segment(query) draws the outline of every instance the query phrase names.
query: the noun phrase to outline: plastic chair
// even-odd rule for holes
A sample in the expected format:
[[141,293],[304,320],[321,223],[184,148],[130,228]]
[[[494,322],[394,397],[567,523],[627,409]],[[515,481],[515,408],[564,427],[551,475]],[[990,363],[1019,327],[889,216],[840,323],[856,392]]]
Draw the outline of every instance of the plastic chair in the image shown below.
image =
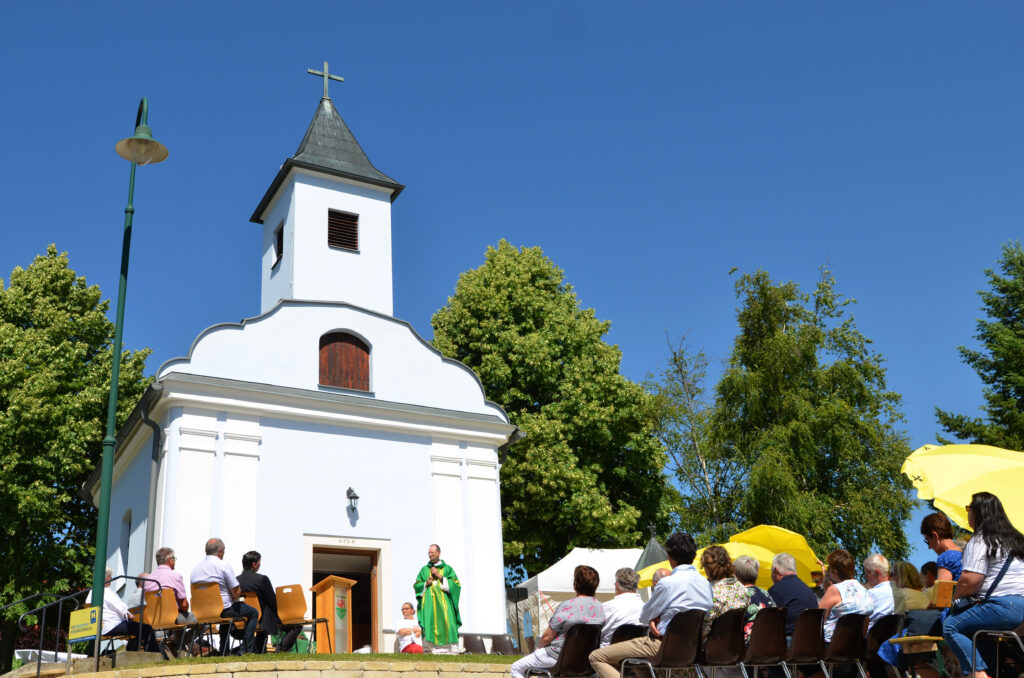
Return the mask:
[[746,667],[754,668],[755,678],[760,668],[774,666],[781,666],[785,674],[789,676],[789,670],[783,665],[787,650],[785,633],[786,609],[765,607],[759,610],[754,619],[745,653],[738,665],[746,671]]
[[816,608],[810,608],[802,611],[796,620],[789,650],[783,663],[783,669],[790,674],[791,665],[802,665],[821,664],[826,651],[823,632],[824,609]]
[[485,645],[482,636],[478,634],[462,634],[464,653],[471,654],[487,654]]
[[648,627],[643,625],[633,624],[623,624],[615,629],[608,644],[613,644],[641,637],[647,633]]
[[511,636],[507,634],[492,636],[491,654],[502,655],[515,655],[520,654],[515,647]]
[[881,617],[871,626],[865,640],[865,647],[862,662],[867,665],[868,672],[873,675],[881,671],[886,674],[888,665],[878,654],[879,648],[890,639],[900,634],[903,629],[905,618],[904,614],[889,614]]
[[999,655],[1002,642],[1014,640],[1023,655],[1024,653],[1024,642],[1021,641],[1024,636],[1024,623],[1012,630],[988,630],[984,629],[976,631],[973,635],[972,640],[972,652],[971,657],[972,667],[972,671],[976,671],[977,644],[979,639],[987,637],[995,639],[996,643],[996,666],[1000,666]]
[[851,613],[839,617],[821,663],[823,669],[827,678],[832,675],[827,668],[840,664],[854,664],[864,678],[868,678],[860,661],[864,654],[865,645],[864,634],[869,615],[857,613]]
[[589,654],[599,647],[600,635],[602,626],[597,624],[574,624],[568,628],[563,646],[555,665],[549,669],[535,668],[527,670],[527,676],[542,675],[548,678],[584,676],[592,676],[594,672],[589,661]]
[[746,606],[728,610],[713,620],[708,636],[704,644],[700,657],[696,663],[702,666],[711,667],[711,674],[714,678],[718,667],[736,666],[744,654],[744,629],[746,610]]
[[620,669],[620,677],[625,678],[629,670],[645,666],[653,678],[656,678],[656,670],[660,669],[668,671],[677,668],[695,667],[699,652],[702,628],[705,611],[694,609],[677,613],[671,620],[662,639],[659,651],[653,658],[627,658],[622,661]]
[[[299,585],[280,586],[275,589],[278,607],[278,615],[283,626],[300,625],[304,626],[312,625],[313,642],[317,641],[317,626],[323,623],[325,627],[329,653],[333,653],[330,638],[330,633],[327,626],[329,622],[327,618],[321,617],[310,619],[306,618],[307,607],[305,597]],[[312,653],[312,643],[307,647]]]

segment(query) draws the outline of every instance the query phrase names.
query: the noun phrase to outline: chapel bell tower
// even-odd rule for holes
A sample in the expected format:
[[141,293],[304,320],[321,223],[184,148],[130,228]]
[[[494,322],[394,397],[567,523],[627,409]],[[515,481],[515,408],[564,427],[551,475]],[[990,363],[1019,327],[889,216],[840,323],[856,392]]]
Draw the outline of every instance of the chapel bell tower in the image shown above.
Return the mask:
[[283,300],[343,302],[388,315],[393,315],[392,253],[391,242],[391,203],[405,187],[374,168],[328,96],[328,80],[342,81],[342,77],[329,74],[326,61],[323,71],[308,71],[323,78],[323,96],[296,153],[285,161],[249,221],[263,225],[261,268],[261,314],[270,310]]

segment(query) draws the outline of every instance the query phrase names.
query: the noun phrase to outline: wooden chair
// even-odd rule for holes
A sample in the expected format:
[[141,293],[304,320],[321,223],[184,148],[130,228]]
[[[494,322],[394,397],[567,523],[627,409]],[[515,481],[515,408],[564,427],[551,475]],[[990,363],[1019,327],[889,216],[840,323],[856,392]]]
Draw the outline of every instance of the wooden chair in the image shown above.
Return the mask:
[[613,644],[640,637],[646,634],[648,627],[643,625],[635,624],[624,624],[615,629],[608,644]]
[[599,647],[601,630],[602,626],[598,624],[573,624],[567,631],[562,649],[554,666],[549,669],[541,668],[532,668],[527,671],[527,676],[540,675],[549,678],[564,678],[582,676],[592,676],[594,672],[589,661],[589,654]]
[[[191,598],[192,610],[199,626],[208,625],[209,641],[212,645],[212,634],[214,630],[219,630],[222,624],[230,624],[240,620],[244,625],[245,617],[221,617],[221,613],[224,609],[223,601],[220,594],[219,585],[215,582],[196,582],[191,584]],[[221,654],[226,656],[230,639],[230,633],[222,644]]]
[[516,650],[511,636],[506,634],[492,636],[491,654],[502,655],[516,655],[521,653]]
[[[319,617],[312,619],[306,619],[307,607],[305,597],[299,585],[278,586],[275,590],[277,599],[278,613],[282,625],[287,626],[293,625],[312,626],[313,641],[316,642],[317,636],[317,626],[322,623],[325,628],[329,653],[333,653],[330,640],[329,621],[326,617]],[[312,652],[312,645],[309,645],[309,651]]]
[[790,646],[783,664],[784,671],[790,673],[794,665],[818,665],[825,669],[821,663],[825,654],[825,645],[823,631],[824,610],[817,608],[810,608],[802,611],[796,620]]
[[695,667],[701,645],[701,634],[705,611],[693,609],[681,612],[672,617],[662,640],[658,654],[651,658],[626,658],[621,662],[620,677],[626,678],[628,672],[642,666],[647,668],[653,678],[656,678],[656,671],[660,669],[670,673],[672,669]]
[[746,611],[746,607],[729,609],[713,620],[708,636],[703,645],[700,658],[695,662],[701,666],[711,667],[711,674],[714,678],[718,667],[737,666],[744,653],[744,630]]
[[788,677],[788,671],[783,664],[787,651],[785,632],[786,608],[773,608],[767,607],[759,610],[754,619],[746,649],[739,666],[747,673],[747,667],[754,668],[754,676],[757,677],[760,668],[775,666],[781,666]]
[[833,667],[837,664],[853,664],[860,672],[863,677],[867,678],[860,660],[864,655],[865,642],[864,633],[870,615],[857,613],[851,613],[839,617],[830,640],[826,648],[821,664],[827,678],[832,676],[827,667]]
[[157,591],[148,591],[144,593],[145,605],[143,616],[143,621],[151,626],[154,631],[162,631],[164,635],[162,641],[165,646],[169,645],[169,640],[173,634],[177,634],[179,639],[177,645],[173,651],[175,657],[180,655],[185,637],[184,631],[188,625],[177,624],[178,606],[174,591],[168,588],[163,588]]
[[463,649],[466,654],[487,654],[485,645],[482,636],[478,634],[463,634]]

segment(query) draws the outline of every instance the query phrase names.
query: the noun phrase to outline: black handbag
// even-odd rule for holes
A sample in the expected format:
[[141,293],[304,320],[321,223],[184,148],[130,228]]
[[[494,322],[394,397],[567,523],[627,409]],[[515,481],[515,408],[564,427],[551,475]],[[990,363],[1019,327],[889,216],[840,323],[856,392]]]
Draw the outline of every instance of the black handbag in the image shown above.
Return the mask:
[[988,599],[1007,571],[1013,559],[1013,556],[1008,556],[1005,561],[1001,569],[986,592],[984,596],[974,596],[959,598],[953,602],[950,608],[950,615],[956,615],[968,609],[977,604],[983,603]]

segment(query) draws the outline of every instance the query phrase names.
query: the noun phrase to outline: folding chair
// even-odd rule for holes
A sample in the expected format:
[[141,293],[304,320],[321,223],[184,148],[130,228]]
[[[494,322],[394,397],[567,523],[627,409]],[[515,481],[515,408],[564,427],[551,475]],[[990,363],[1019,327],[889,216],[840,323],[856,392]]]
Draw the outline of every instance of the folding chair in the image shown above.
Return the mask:
[[802,611],[796,619],[790,645],[783,666],[785,673],[791,673],[792,665],[821,665],[826,650],[823,633],[823,626],[824,610],[817,608],[810,608]]
[[[299,585],[280,586],[275,589],[278,607],[278,614],[282,626],[300,625],[304,626],[311,625],[312,629],[313,641],[316,642],[317,636],[317,625],[321,624],[325,626],[329,652],[333,653],[328,625],[329,621],[326,617],[319,617],[312,619],[306,619],[307,607],[305,597]],[[312,652],[312,645],[309,645],[309,652]]]
[[[245,621],[245,617],[221,617],[221,613],[224,609],[223,601],[220,594],[219,585],[215,582],[196,582],[191,584],[191,598],[193,613],[197,621],[197,625],[208,625],[209,641],[212,645],[212,634],[214,629],[220,630],[221,624],[232,624],[239,620]],[[221,654],[226,656],[231,634],[227,634],[221,648]]]
[[599,647],[601,624],[575,624],[570,626],[566,634],[562,650],[554,666],[549,669],[543,668],[532,668],[527,671],[527,676],[541,675],[550,678],[562,678],[582,676],[592,676],[594,672],[589,661],[589,654]]
[[492,636],[491,654],[502,655],[513,655],[522,654],[515,649],[511,635],[506,634],[501,635],[496,635]]
[[859,660],[864,656],[865,641],[864,632],[870,615],[857,613],[851,613],[842,616],[838,619],[831,638],[826,648],[824,657],[820,663],[827,678],[832,676],[827,667],[833,667],[837,664],[854,664],[863,678],[868,678]]
[[701,645],[701,634],[705,611],[694,609],[677,613],[671,620],[662,639],[658,654],[651,658],[627,658],[622,661],[620,669],[620,678],[626,678],[627,671],[640,667],[646,667],[652,678],[656,678],[656,669],[662,669],[668,671],[672,669],[694,667],[699,675],[704,675],[696,663]]
[[478,634],[462,634],[464,653],[473,654],[487,654],[485,645],[482,636]]
[[643,625],[635,624],[624,624],[615,629],[608,644],[613,644],[640,637],[646,634],[648,627]]
[[773,608],[767,607],[759,610],[754,619],[746,649],[742,659],[739,663],[740,667],[748,674],[747,667],[754,668],[754,677],[756,678],[760,668],[775,666],[781,666],[785,675],[789,678],[790,674],[784,663],[787,651],[785,632],[786,608]]
[[866,666],[869,673],[873,676],[881,669],[887,676],[889,664],[878,655],[878,650],[891,638],[900,634],[904,626],[905,614],[890,614],[880,617],[870,628],[865,640],[865,647],[862,662],[858,662],[860,670],[864,674]]
[[704,643],[700,657],[696,663],[703,667],[710,667],[712,678],[716,675],[717,667],[737,666],[744,653],[744,630],[746,611],[746,607],[729,609],[713,620],[708,636]]

